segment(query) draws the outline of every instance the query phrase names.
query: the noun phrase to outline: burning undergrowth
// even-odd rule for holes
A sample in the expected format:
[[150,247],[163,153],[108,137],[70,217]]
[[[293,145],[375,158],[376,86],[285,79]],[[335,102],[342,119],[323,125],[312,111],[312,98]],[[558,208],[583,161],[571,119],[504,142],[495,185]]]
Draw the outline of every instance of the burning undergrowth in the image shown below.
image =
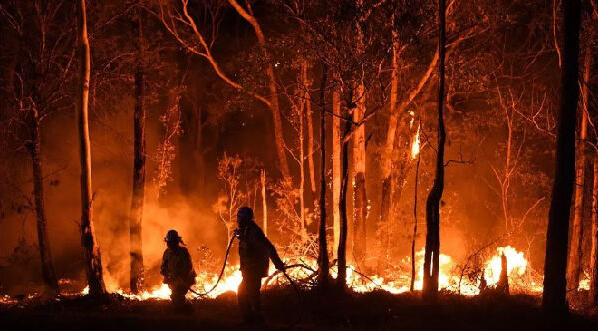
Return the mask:
[[[478,273],[472,273],[471,270],[448,255],[440,254],[440,288],[446,292],[470,296],[479,295],[481,291],[495,289],[499,283],[503,265],[501,259],[502,253],[506,257],[508,280],[512,293],[529,294],[539,294],[542,290],[541,284],[542,280],[530,272],[527,261],[523,253],[510,246],[496,248],[495,252],[486,260]],[[241,273],[237,264],[227,262],[222,279],[218,282],[218,274],[213,267],[208,267],[215,262],[209,254],[203,258],[196,267],[197,271],[196,283],[187,295],[188,299],[213,299],[227,293],[235,293],[242,279]],[[410,292],[410,274],[399,270],[407,270],[411,264],[410,257],[405,257],[393,272],[383,275],[361,271],[353,266],[348,267],[346,279],[349,288],[356,293],[365,293],[377,291],[383,291],[395,294]],[[287,273],[304,291],[316,287],[317,259],[309,256],[295,256],[286,259]],[[133,294],[123,287],[113,278],[107,277],[107,287],[110,292],[117,294],[124,298],[136,301],[151,300],[168,300],[171,292],[167,285],[162,283],[150,286],[138,294]],[[83,283],[68,279],[61,279],[60,284],[63,289],[63,295],[70,297],[88,294],[88,288],[75,289]],[[289,285],[283,274],[271,267],[269,276],[263,279],[263,287],[267,289]],[[416,267],[418,271],[414,280],[414,289],[418,292],[422,287],[423,262],[424,248],[416,253]],[[13,297],[6,295],[0,298],[0,302],[8,305],[35,299],[38,294],[31,294],[27,296]],[[337,267],[335,263],[331,269],[331,276],[337,278]]]

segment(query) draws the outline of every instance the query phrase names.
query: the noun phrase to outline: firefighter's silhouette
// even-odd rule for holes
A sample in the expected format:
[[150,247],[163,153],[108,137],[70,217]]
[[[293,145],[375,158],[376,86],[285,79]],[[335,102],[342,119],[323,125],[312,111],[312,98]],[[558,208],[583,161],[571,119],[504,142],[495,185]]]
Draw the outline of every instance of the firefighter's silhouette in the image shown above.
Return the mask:
[[186,247],[182,246],[184,243],[176,230],[170,230],[164,239],[168,248],[164,251],[160,272],[164,277],[164,283],[168,284],[171,291],[171,300],[175,305],[180,306],[186,304],[185,296],[191,286],[195,283],[195,278],[196,274],[193,267],[190,255]]
[[238,209],[237,218],[238,227],[235,231],[235,235],[239,240],[240,269],[242,273],[242,281],[238,290],[238,303],[244,319],[246,323],[264,323],[261,307],[260,292],[262,278],[268,276],[269,262],[270,258],[278,270],[284,270],[284,264],[278,255],[274,246],[266,237],[261,228],[255,223],[253,211],[250,207],[242,207]]

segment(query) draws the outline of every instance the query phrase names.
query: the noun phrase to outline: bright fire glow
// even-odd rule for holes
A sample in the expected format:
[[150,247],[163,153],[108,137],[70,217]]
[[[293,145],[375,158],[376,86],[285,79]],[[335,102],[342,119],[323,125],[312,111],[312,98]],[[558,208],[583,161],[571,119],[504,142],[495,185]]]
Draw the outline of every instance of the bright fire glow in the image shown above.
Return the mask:
[[[542,292],[541,279],[526,278],[528,265],[523,253],[510,246],[496,248],[496,253],[483,264],[483,273],[489,287],[493,287],[497,284],[501,271],[501,253],[505,254],[507,259],[509,282],[516,291],[531,293]],[[378,275],[365,275],[349,266],[347,270],[346,280],[349,287],[358,293],[370,292],[377,289],[384,290],[394,294],[408,292],[410,283],[410,272],[408,268],[403,272],[384,276]],[[464,295],[475,295],[479,294],[480,279],[470,280],[466,277],[461,277],[458,262],[450,256],[441,253],[440,257],[439,288],[460,293]],[[108,284],[108,289],[125,297],[132,300],[146,300],[150,299],[163,300],[170,298],[171,291],[167,284],[156,285],[139,294],[132,294],[125,291],[114,284]],[[228,266],[221,281],[215,289],[205,297],[210,298],[215,298],[227,292],[237,292],[242,276],[238,266]],[[313,275],[311,270],[317,270],[317,261],[311,257],[300,256],[288,260],[287,264],[303,263],[307,268],[294,268],[286,270],[290,277],[296,280],[305,279]],[[218,275],[206,272],[200,272],[196,279],[196,284],[192,288],[196,293],[207,293],[216,283]],[[422,290],[424,247],[416,252],[416,268],[418,272],[414,281],[414,290]],[[268,287],[277,284],[286,284],[287,280],[272,267],[269,272],[270,277],[264,278],[263,286]],[[0,303],[6,304],[15,301],[8,296],[0,297]],[[410,257],[405,257],[401,263],[410,266]],[[582,280],[580,284],[581,289],[587,288],[589,283]],[[85,295],[89,293],[89,287],[86,287],[79,293]],[[336,277],[337,270],[335,266],[331,270],[331,276]],[[188,299],[196,298],[195,294],[188,292]]]
[[510,279],[523,276],[525,273],[528,261],[524,257],[522,252],[517,252],[517,250],[511,246],[497,247],[497,254],[493,256],[487,264],[484,275],[488,285],[495,285],[498,283],[502,267],[501,266],[501,256],[504,252],[507,258],[507,273]]
[[420,127],[419,125],[415,136],[416,137],[414,137],[411,149],[411,157],[412,159],[416,159],[420,151]]

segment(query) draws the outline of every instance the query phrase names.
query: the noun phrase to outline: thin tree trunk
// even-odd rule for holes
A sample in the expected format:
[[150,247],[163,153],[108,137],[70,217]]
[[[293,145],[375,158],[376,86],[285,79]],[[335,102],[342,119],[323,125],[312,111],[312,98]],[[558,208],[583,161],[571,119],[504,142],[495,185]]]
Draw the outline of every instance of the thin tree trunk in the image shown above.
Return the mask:
[[508,263],[506,255],[505,256],[504,251],[501,256],[501,271],[499,279],[497,285],[497,289],[499,293],[508,295],[509,293],[508,271]]
[[263,228],[262,226],[263,231],[266,236],[268,235],[267,207],[266,196],[266,178],[265,171],[266,170],[262,169],[261,174],[261,183],[262,187],[261,187],[263,214]]
[[130,287],[132,293],[138,293],[144,288],[144,271],[142,241],[142,226],[144,203],[145,179],[146,144],[145,137],[145,125],[146,113],[144,101],[145,93],[144,87],[143,48],[143,36],[142,29],[141,8],[139,8],[138,19],[138,31],[139,55],[135,77],[135,98],[136,102],[134,110],[134,146],[133,179],[133,189],[130,214]]
[[326,161],[325,147],[326,145],[325,136],[326,115],[325,106],[325,94],[327,79],[327,71],[328,69],[324,63],[322,70],[322,75],[320,91],[320,149],[321,153],[320,190],[320,199],[319,206],[320,212],[319,235],[319,244],[318,265],[319,269],[318,276],[318,281],[320,286],[324,286],[328,284],[329,276],[329,262],[326,235],[326,171],[325,167]]
[[348,230],[347,202],[349,175],[349,165],[348,158],[349,140],[345,139],[351,130],[351,121],[346,120],[345,125],[344,132],[341,138],[342,146],[342,179],[341,184],[339,205],[340,217],[340,229],[338,249],[337,253],[338,265],[337,285],[341,288],[345,289],[347,285],[346,280],[346,270],[347,266],[346,255],[346,250]]
[[338,258],[338,254],[341,218],[340,205],[339,206],[340,201],[342,177],[341,170],[342,166],[341,161],[341,151],[342,147],[341,142],[341,121],[339,116],[341,116],[341,109],[340,96],[339,92],[333,90],[332,95],[332,105],[333,111],[332,122],[332,167],[333,181],[332,185],[333,195],[333,239],[334,245],[333,250],[334,254],[334,258]]
[[563,2],[564,27],[563,62],[561,80],[561,105],[556,150],[556,157],[555,176],[552,193],[547,234],[544,273],[544,286],[542,306],[546,312],[558,316],[567,312],[566,289],[567,250],[571,201],[575,180],[575,133],[577,104],[579,95],[578,76],[579,33],[580,21],[580,0],[569,0]]
[[301,101],[298,109],[297,110],[299,117],[299,160],[300,174],[299,195],[300,209],[301,227],[301,231],[302,241],[307,240],[307,227],[305,213],[305,166],[304,143],[304,117],[303,113],[305,109],[305,102]]
[[[380,220],[382,223],[389,221],[389,217],[392,203],[391,199],[392,195],[391,191],[392,183],[392,170],[393,152],[397,128],[397,124],[399,119],[399,114],[396,110],[398,89],[398,65],[399,49],[397,32],[393,28],[393,47],[392,64],[393,68],[392,73],[390,97],[389,112],[389,118],[386,141],[384,151],[382,157],[382,186],[381,201]],[[387,254],[388,247],[384,248]]]
[[568,293],[574,293],[578,290],[580,276],[582,269],[581,264],[583,252],[582,249],[584,226],[584,218],[585,202],[584,195],[586,179],[586,146],[588,118],[588,102],[587,98],[591,56],[590,51],[590,47],[588,47],[585,57],[584,66],[584,75],[582,83],[582,103],[581,126],[576,150],[579,153],[576,162],[576,182],[574,190],[575,194],[574,201],[574,217],[570,242],[567,270],[567,285]]
[[82,214],[80,228],[81,226],[81,241],[84,252],[89,290],[89,295],[98,295],[106,293],[105,285],[103,279],[101,257],[100,249],[96,238],[94,228],[92,204],[93,200],[91,174],[91,157],[88,118],[88,105],[90,74],[90,50],[87,33],[85,0],[80,0],[78,20],[80,64],[80,84],[79,97],[77,108],[80,149],[81,173],[81,192]]
[[593,173],[592,204],[592,215],[591,238],[592,243],[591,247],[590,270],[590,291],[589,295],[591,304],[595,307],[598,306],[598,157],[594,156],[593,167]]
[[414,218],[414,223],[412,239],[411,246],[411,268],[410,291],[413,292],[414,290],[414,285],[416,273],[415,254],[415,247],[417,234],[418,224],[417,212],[418,200],[418,188],[419,170],[421,158],[421,153],[418,153],[418,157],[416,165],[415,177],[414,190],[414,206],[413,210]]
[[[353,207],[353,255],[358,266],[363,269],[365,260],[367,243],[366,230],[367,207],[366,182],[366,165],[365,136],[365,124],[362,123],[355,131],[353,138]],[[353,121],[359,123],[363,118],[365,111],[365,86],[361,83],[356,91],[357,98],[356,102],[357,106],[353,111]]]
[[33,191],[37,224],[38,242],[40,252],[42,276],[44,282],[53,292],[59,289],[53,266],[47,227],[47,221],[44,203],[43,176],[42,169],[40,133],[38,112],[35,108],[32,110],[31,123],[31,142],[28,147],[32,161]]
[[305,89],[304,99],[305,105],[307,122],[308,144],[308,155],[307,155],[309,171],[311,190],[312,196],[315,200],[316,188],[315,174],[314,157],[314,138],[313,121],[313,117],[311,105],[311,99],[309,93],[310,83],[308,75],[308,64],[305,59],[302,66],[303,72],[303,85]]
[[439,280],[439,247],[440,243],[439,236],[439,209],[444,187],[444,148],[446,137],[443,112],[444,100],[445,60],[445,0],[439,0],[439,6],[438,10],[439,20],[439,41],[438,45],[439,61],[439,66],[438,107],[438,147],[436,159],[436,172],[433,186],[430,190],[426,204],[426,221],[427,229],[424,266],[423,283],[423,297],[434,301],[437,300]]

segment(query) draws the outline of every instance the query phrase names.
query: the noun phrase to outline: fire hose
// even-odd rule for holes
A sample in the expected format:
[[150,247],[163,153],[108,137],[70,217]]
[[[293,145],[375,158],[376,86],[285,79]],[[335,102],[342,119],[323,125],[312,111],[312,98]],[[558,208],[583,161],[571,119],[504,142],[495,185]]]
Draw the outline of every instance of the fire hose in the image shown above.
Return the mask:
[[[209,290],[203,293],[194,290],[189,287],[189,291],[194,294],[198,297],[204,297],[214,291],[220,282],[224,273],[229,255],[231,247],[233,243],[236,236],[232,236],[228,244],[225,255],[223,264],[220,272],[216,282]],[[286,271],[287,267],[286,266],[279,271],[285,276],[293,288],[300,302],[302,300],[301,293],[297,285],[288,274]],[[291,328],[298,324],[302,318],[303,313],[303,309],[301,309],[301,315],[286,328]]]
[[232,236],[228,244],[225,255],[223,264],[217,280],[215,284],[213,285],[211,289],[204,293],[202,293],[195,291],[190,288],[189,289],[190,292],[198,296],[198,297],[202,297],[206,296],[216,289],[216,288],[221,280],[224,273],[226,267],[227,261],[229,255],[230,249],[236,236]]
[[[204,297],[206,296],[215,290],[221,280],[225,270],[230,250],[236,236],[232,236],[228,244],[225,255],[223,264],[216,282],[209,290],[203,293],[194,290],[189,287],[189,291],[199,297]],[[298,296],[300,297],[300,290],[296,284],[291,278],[286,271],[286,267],[279,271],[281,271],[285,277],[289,282]]]

